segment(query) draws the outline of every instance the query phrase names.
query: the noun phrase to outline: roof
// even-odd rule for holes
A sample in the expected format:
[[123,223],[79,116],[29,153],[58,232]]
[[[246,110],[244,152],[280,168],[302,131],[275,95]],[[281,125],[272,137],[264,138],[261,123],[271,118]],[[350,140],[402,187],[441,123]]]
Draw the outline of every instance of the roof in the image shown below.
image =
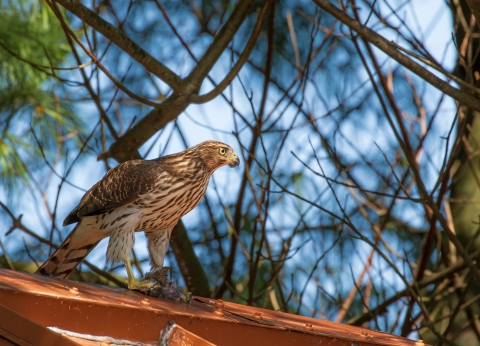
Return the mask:
[[[3,338],[9,340],[8,335],[35,340],[34,344],[27,340],[25,345],[67,345],[67,338],[75,344],[86,345],[99,345],[102,340],[107,340],[102,344],[107,345],[109,340],[122,339],[148,344],[158,345],[160,337],[163,333],[162,345],[304,345],[357,346],[376,345],[423,346],[423,342],[417,342],[401,337],[357,327],[259,308],[251,307],[219,300],[197,297],[193,303],[187,304],[161,298],[147,297],[140,293],[124,289],[53,278],[0,269],[0,346]],[[44,327],[56,327],[71,336],[64,336]],[[52,343],[51,338],[60,336],[66,343]],[[96,341],[86,341],[84,335],[94,336]],[[22,323],[23,328],[14,328]],[[22,336],[22,332],[28,335]]]

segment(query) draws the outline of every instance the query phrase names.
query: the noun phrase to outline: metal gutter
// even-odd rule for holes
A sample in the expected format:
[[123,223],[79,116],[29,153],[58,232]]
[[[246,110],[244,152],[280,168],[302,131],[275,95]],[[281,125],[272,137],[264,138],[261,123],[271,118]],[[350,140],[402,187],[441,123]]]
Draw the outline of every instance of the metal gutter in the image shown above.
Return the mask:
[[[174,321],[176,325],[177,341],[181,340],[180,336],[185,335],[184,340],[197,340],[193,343],[167,343],[167,345],[226,345],[230,346],[257,345],[309,345],[354,346],[380,345],[391,346],[421,346],[421,343],[393,335],[356,327],[290,314],[205,298],[197,297],[193,303],[187,304],[161,298],[147,297],[140,293],[124,289],[53,278],[0,269],[0,304],[12,310],[39,325],[45,327],[55,327],[76,333],[130,340],[147,344],[158,344],[163,331]],[[93,345],[90,341],[84,345]],[[69,338],[77,342],[77,338]]]

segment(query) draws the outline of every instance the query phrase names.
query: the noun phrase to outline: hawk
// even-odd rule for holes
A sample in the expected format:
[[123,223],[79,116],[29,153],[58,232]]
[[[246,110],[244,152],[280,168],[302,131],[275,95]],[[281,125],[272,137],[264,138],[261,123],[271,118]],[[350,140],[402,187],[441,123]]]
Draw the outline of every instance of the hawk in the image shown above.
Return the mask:
[[220,142],[209,140],[178,153],[151,160],[134,160],[128,161],[108,171],[103,178],[84,194],[80,202],[65,219],[63,226],[78,223],[53,255],[38,269],[36,273],[59,278],[65,278],[90,252],[103,238],[110,237],[106,255],[108,260],[113,263],[124,261],[127,272],[129,289],[138,289],[142,287],[140,282],[135,279],[131,268],[130,255],[134,242],[134,233],[142,230],[146,233],[152,268],[162,268],[168,244],[172,230],[180,218],[198,205],[205,193],[210,177],[215,170],[225,165],[235,167],[239,165],[239,158],[230,146]]

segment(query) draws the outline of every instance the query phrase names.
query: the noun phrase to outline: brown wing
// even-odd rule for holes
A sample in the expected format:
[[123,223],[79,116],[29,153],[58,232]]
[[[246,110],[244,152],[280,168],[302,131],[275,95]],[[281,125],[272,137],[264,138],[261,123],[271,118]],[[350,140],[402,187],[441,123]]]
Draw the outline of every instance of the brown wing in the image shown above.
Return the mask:
[[144,160],[131,160],[117,166],[106,173],[104,177],[91,188],[82,198],[78,206],[73,209],[64,221],[63,226],[80,221],[82,217],[87,216],[102,214],[134,201],[139,197],[153,190],[157,179],[161,170],[161,163],[157,160],[148,161]]

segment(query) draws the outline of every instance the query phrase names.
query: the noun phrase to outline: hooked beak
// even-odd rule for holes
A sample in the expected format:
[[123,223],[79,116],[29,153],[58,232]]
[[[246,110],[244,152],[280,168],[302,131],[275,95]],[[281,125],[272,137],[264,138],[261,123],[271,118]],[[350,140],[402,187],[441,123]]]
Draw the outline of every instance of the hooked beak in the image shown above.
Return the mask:
[[240,162],[240,161],[236,153],[234,151],[233,154],[230,155],[230,163],[227,164],[232,168],[239,166]]

